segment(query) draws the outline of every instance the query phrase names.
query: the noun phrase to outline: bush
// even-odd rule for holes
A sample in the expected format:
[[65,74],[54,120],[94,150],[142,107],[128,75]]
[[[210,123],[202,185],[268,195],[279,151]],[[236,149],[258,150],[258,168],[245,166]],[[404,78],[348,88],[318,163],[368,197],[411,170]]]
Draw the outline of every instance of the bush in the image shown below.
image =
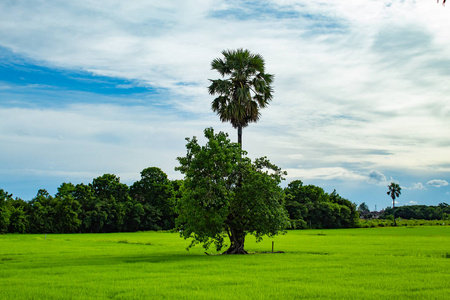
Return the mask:
[[296,220],[290,220],[290,229],[307,229],[308,227],[306,221],[303,220],[303,219],[300,219]]

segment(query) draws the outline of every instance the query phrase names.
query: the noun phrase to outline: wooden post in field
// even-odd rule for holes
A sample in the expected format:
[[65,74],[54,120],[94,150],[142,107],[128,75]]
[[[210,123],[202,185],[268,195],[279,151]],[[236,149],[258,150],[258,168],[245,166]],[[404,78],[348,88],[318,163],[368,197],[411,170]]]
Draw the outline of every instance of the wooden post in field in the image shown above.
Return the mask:
[[274,251],[274,241],[272,241],[272,254]]

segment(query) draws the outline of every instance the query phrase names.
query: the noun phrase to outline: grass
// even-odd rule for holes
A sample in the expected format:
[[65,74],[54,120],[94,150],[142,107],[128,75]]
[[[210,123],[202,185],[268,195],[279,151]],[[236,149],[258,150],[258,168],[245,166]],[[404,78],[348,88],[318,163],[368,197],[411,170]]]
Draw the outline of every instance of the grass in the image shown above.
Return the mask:
[[[41,235],[0,235],[0,299],[223,299],[227,298],[252,299],[309,299],[313,298],[332,299],[448,299],[450,292],[450,227],[429,227],[370,228],[365,229],[289,231],[286,235],[256,243],[252,237],[247,238],[246,249],[257,254],[240,256],[205,255],[203,248],[199,247],[186,251],[189,242],[179,238],[177,233],[153,232],[103,234]],[[275,244],[275,251],[284,251],[285,253],[260,253],[271,250],[273,240]]]
[[[444,226],[450,224],[450,220],[427,220],[405,219],[401,219],[396,219],[397,226],[409,226],[407,227],[416,226]],[[370,219],[368,220],[360,220],[360,227],[363,228],[386,227],[390,227],[395,226],[393,220],[381,219]]]

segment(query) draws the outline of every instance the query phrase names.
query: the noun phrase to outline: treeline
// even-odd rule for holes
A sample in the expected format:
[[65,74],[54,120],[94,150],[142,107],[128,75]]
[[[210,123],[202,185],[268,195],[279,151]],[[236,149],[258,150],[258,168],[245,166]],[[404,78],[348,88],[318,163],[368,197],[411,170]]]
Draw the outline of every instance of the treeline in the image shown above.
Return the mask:
[[12,195],[0,189],[0,232],[19,233],[72,233],[77,232],[88,233],[157,230],[164,230],[173,229],[175,222],[175,204],[180,185],[180,181],[170,181],[165,173],[158,168],[153,167],[145,169],[141,172],[141,179],[129,187],[121,181],[116,175],[106,174],[93,180],[90,184],[78,184],[64,183],[59,187],[55,196],[51,196],[46,190],[39,190],[35,198],[28,202],[17,198],[13,200]]
[[285,206],[290,216],[292,229],[298,229],[315,228],[320,229],[343,228],[359,227],[359,214],[356,210],[356,205],[348,200],[340,196],[335,190],[330,194],[327,193],[320,187],[312,185],[303,185],[302,180],[297,180],[290,183],[285,189],[286,199]]
[[[15,198],[0,188],[0,233],[93,233],[126,232],[153,230],[169,230],[175,227],[177,199],[181,197],[183,180],[169,180],[166,174],[157,167],[145,168],[141,173],[141,179],[130,186],[120,182],[120,178],[112,174],[106,174],[96,178],[90,184],[81,184],[63,183],[57,190],[56,195],[52,196],[45,190],[39,190],[35,198],[30,201]],[[291,229],[310,228],[341,228],[358,227],[359,215],[355,205],[335,192],[328,194],[321,188],[313,185],[305,185],[299,180],[290,183],[285,190],[285,207],[291,220]]]
[[[441,203],[437,206],[415,205],[395,207],[395,218],[407,219],[408,220],[412,219],[421,220],[445,220],[449,218],[450,214],[450,206],[446,203]],[[379,218],[384,219],[392,219],[394,215],[393,207],[388,207],[380,214]]]

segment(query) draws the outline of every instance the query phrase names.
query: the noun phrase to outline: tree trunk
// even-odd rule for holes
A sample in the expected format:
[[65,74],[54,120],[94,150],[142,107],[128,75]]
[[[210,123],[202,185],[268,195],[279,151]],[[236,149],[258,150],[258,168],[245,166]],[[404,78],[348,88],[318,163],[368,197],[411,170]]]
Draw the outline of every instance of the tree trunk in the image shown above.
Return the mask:
[[393,212],[394,226],[398,226],[396,225],[395,214],[395,198],[393,198]]
[[238,143],[241,147],[242,149],[242,126],[238,126]]
[[230,240],[231,244],[230,247],[222,254],[248,254],[248,252],[244,250],[245,234],[246,233],[242,230],[230,229],[228,233]]
[[[244,250],[245,235],[244,231],[239,229],[229,228],[228,233],[228,237],[229,235],[231,245],[230,246],[223,254],[248,254],[248,252]],[[242,150],[242,126],[238,126],[238,143]],[[240,187],[242,183],[242,175],[239,175],[237,186]]]

